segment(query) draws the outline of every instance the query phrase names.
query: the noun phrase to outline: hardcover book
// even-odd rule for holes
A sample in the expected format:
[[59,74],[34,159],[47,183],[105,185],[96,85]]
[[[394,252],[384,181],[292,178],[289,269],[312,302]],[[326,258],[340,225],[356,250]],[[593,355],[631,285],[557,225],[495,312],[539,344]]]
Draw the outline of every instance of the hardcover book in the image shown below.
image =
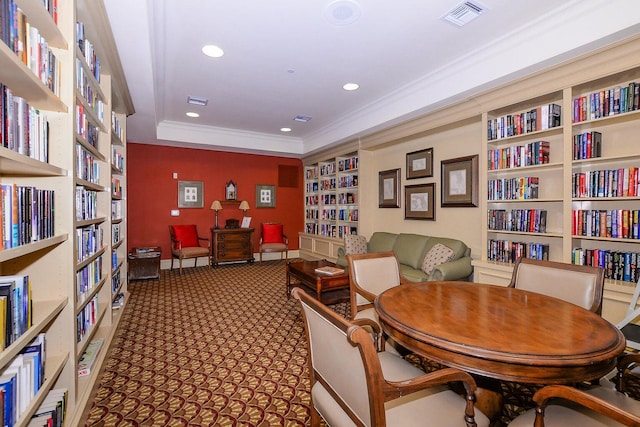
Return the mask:
[[342,274],[346,271],[345,270],[337,267],[329,266],[323,266],[325,267],[320,267],[315,269],[315,272],[319,274],[330,275],[335,275]]

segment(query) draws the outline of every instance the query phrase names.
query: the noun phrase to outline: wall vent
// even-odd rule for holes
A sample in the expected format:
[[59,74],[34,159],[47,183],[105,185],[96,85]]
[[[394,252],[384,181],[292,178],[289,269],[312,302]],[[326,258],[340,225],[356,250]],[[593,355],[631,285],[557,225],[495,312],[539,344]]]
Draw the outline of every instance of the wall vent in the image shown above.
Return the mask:
[[459,4],[442,17],[442,20],[449,22],[459,27],[462,27],[482,14],[486,11],[485,7],[476,2],[466,1]]

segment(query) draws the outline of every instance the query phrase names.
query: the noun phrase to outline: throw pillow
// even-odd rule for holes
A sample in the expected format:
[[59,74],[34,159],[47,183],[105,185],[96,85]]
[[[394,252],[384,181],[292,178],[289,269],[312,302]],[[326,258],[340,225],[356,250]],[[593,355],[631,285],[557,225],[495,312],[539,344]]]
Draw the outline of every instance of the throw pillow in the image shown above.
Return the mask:
[[422,267],[422,271],[426,274],[431,274],[434,267],[445,262],[451,261],[454,256],[454,251],[448,247],[439,243],[437,243],[428,251],[423,262]]
[[283,225],[279,223],[262,223],[262,243],[284,243],[283,232]]
[[[180,241],[182,245],[182,248],[199,246],[199,242],[198,238],[197,229],[195,225],[174,225],[173,227],[176,240]],[[176,243],[176,249],[179,247]]]
[[367,253],[367,244],[365,236],[355,235],[345,235],[344,242],[345,254],[363,254]]

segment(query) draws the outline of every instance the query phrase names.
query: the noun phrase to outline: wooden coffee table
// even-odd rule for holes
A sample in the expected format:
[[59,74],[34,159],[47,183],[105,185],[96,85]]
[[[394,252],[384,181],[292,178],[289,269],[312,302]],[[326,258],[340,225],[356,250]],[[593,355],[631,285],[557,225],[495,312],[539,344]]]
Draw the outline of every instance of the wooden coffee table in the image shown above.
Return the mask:
[[314,269],[324,266],[337,266],[326,260],[319,260],[317,261],[311,261],[291,262],[287,263],[286,278],[286,287],[287,297],[289,298],[291,290],[294,286],[298,287],[313,295],[320,301],[325,304],[333,304],[341,302],[349,301],[349,276],[345,267],[345,273],[336,275],[325,275],[316,273]]

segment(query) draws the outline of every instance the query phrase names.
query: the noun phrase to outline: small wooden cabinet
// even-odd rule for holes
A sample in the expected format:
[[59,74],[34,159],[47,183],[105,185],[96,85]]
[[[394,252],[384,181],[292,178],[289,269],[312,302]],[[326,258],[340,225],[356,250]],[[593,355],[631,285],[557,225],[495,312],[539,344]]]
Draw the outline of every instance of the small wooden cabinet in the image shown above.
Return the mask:
[[234,228],[230,229],[222,228],[211,228],[211,240],[212,262],[215,267],[222,262],[234,262],[241,261],[254,262],[253,248],[254,246],[253,240],[254,228]]

